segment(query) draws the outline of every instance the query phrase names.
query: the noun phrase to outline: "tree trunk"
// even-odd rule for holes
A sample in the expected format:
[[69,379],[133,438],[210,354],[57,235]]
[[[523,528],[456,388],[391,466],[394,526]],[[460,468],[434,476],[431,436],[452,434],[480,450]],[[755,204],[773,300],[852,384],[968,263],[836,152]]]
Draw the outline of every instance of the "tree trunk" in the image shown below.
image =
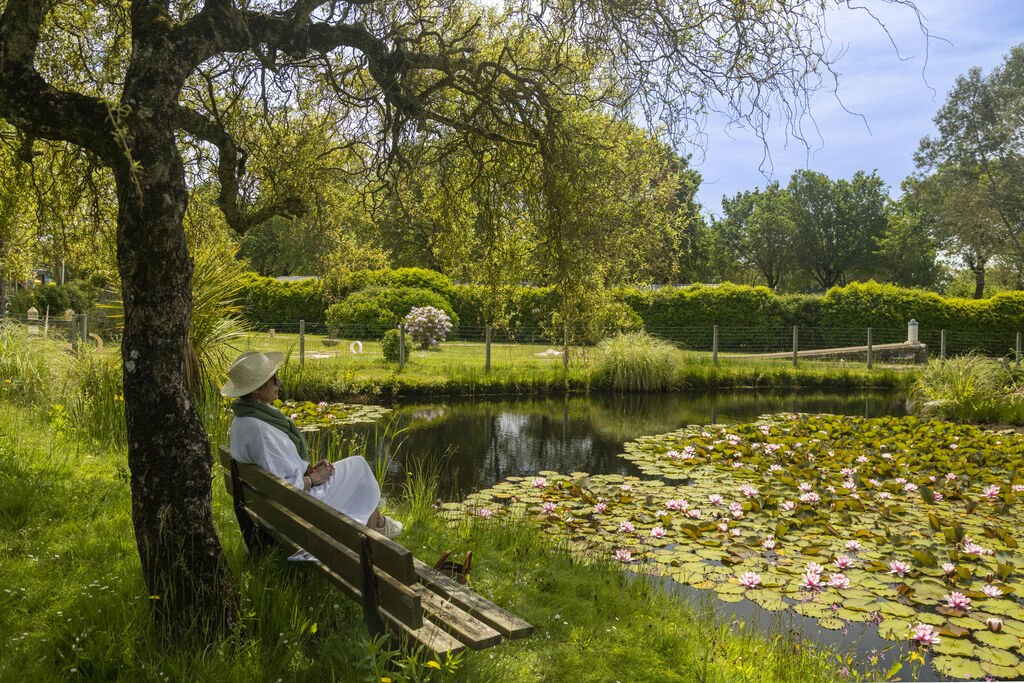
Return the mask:
[[[170,123],[155,115],[131,127],[133,158],[115,170],[119,205],[118,228],[118,264],[122,282],[125,318],[122,354],[132,500],[132,518],[144,577],[159,625],[169,636],[230,625],[236,612],[236,600],[229,569],[212,525],[211,456],[208,439],[196,410],[185,391],[185,352],[192,304],[191,291],[192,262],[187,250],[182,221],[188,201],[183,168]],[[134,111],[145,105],[132,102]]]
[[985,266],[978,266],[976,267],[972,267],[971,269],[975,276],[976,287],[973,299],[981,299],[984,297],[985,279]]

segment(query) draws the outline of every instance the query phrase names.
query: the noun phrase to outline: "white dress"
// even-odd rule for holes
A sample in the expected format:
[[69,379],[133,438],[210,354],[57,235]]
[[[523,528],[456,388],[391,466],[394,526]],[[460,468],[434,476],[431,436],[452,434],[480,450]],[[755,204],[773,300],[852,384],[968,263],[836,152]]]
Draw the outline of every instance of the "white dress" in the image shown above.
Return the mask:
[[[252,417],[235,417],[232,422],[230,436],[230,449],[232,457],[240,462],[253,464],[279,477],[301,490],[304,486],[302,479],[308,465],[298,454],[296,447],[286,433],[262,420]],[[325,483],[311,488],[308,493],[331,507],[365,525],[380,501],[380,489],[371,468],[362,456],[350,456],[334,463],[335,471]]]

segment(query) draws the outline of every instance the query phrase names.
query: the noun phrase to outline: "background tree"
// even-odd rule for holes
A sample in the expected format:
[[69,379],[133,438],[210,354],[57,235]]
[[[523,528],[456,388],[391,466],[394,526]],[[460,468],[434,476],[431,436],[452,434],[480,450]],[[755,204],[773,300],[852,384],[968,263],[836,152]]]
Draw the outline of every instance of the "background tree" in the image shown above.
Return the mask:
[[823,174],[807,170],[795,172],[787,188],[792,199],[796,257],[820,288],[827,289],[837,285],[844,285],[852,278],[871,274],[874,267],[874,253],[877,241],[884,235],[887,224],[885,209],[887,194],[884,182],[876,175],[858,171],[851,180],[833,181]]
[[758,189],[737,194],[732,199],[722,197],[723,218],[714,226],[738,261],[756,270],[768,287],[774,290],[778,287],[783,277],[797,266],[794,256],[795,223],[792,217],[795,210],[792,199],[787,189],[781,188],[778,182],[772,182],[762,191]]
[[1024,46],[1016,46],[1005,56],[1003,64],[986,76],[976,67],[958,78],[934,120],[939,134],[923,138],[914,159],[919,170],[911,188],[917,208],[930,214],[935,235],[944,251],[961,260],[975,276],[975,299],[984,296],[986,268],[996,259],[1013,264],[1024,263],[1024,149],[1020,144],[1024,136],[1024,120],[1021,116],[1024,98]]
[[928,227],[926,218],[912,210],[905,199],[890,204],[887,210],[887,227],[885,233],[877,242],[878,270],[883,279],[903,287],[913,287],[933,289],[940,284],[942,269],[937,260],[936,242]]
[[[795,0],[785,3],[680,0],[664,5],[611,2],[572,3],[517,0],[501,15],[453,0],[377,2],[236,2],[102,1],[87,5],[5,0],[0,18],[0,115],[31,139],[62,140],[85,149],[112,172],[117,196],[117,257],[124,298],[125,322],[122,350],[133,522],[144,577],[160,624],[167,626],[223,625],[236,614],[230,574],[212,525],[210,445],[185,387],[185,356],[191,306],[191,263],[183,224],[189,199],[181,141],[186,135],[216,148],[219,203],[228,225],[239,234],[269,217],[240,198],[247,155],[215,113],[197,110],[181,93],[202,68],[234,59],[212,75],[216,80],[249,79],[267,105],[290,101],[293,84],[320,78],[331,84],[332,99],[316,105],[333,111],[366,165],[393,166],[407,141],[456,133],[468,139],[479,136],[539,150],[548,165],[547,181],[555,194],[563,192],[553,174],[567,139],[550,128],[560,102],[576,109],[585,100],[623,119],[641,111],[649,122],[666,121],[666,133],[680,137],[711,108],[724,109],[766,127],[766,111],[775,98],[792,97],[816,86],[827,63],[821,41],[825,10],[844,1]],[[543,238],[565,258],[573,253],[571,227],[566,214],[545,222]],[[537,35],[549,41],[541,60],[521,60],[517,46]],[[266,199],[275,213],[298,214],[295,203]],[[569,44],[593,63],[584,71],[570,56]],[[558,84],[557,102],[545,86]],[[68,52],[85,52],[77,62]]]

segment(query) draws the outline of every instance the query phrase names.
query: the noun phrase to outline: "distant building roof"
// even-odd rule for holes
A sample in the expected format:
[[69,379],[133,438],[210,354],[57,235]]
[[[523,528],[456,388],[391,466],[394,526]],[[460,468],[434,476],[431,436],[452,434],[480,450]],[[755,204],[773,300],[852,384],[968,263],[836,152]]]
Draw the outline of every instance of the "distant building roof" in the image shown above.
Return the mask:
[[319,276],[307,275],[289,275],[285,276],[277,276],[273,278],[278,281],[287,282],[291,282],[302,281],[310,279],[319,279]]

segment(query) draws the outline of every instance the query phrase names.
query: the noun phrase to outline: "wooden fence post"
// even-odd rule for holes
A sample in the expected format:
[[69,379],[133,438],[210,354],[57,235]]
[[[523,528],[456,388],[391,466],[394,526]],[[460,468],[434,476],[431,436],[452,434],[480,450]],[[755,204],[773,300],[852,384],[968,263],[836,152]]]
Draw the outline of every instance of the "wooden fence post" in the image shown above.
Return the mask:
[[491,369],[491,326],[487,325],[485,329],[485,340],[486,344],[485,357],[485,372],[489,373]]
[[713,356],[713,364],[717,366],[718,364],[719,336],[719,327],[717,324],[713,326],[713,350],[712,348]]
[[405,324],[401,323],[399,326],[400,335],[399,356],[399,370],[403,370],[406,360],[406,335]]
[[569,354],[568,331],[567,325],[564,325],[563,330],[563,365],[565,370],[568,371],[569,359]]
[[303,318],[299,322],[299,340],[300,362],[300,366],[304,366],[305,354],[305,322]]
[[798,326],[794,325],[793,328],[793,340],[792,357],[792,361],[795,368],[798,363],[798,353],[799,339]]
[[1017,331],[1016,336],[1015,363],[1015,367],[1019,369],[1021,365],[1022,345],[1022,333]]
[[946,359],[947,339],[947,331],[943,328],[940,333],[940,362],[943,367]]
[[867,368],[872,369],[873,362],[872,355],[872,338],[873,328],[868,326],[867,331]]

